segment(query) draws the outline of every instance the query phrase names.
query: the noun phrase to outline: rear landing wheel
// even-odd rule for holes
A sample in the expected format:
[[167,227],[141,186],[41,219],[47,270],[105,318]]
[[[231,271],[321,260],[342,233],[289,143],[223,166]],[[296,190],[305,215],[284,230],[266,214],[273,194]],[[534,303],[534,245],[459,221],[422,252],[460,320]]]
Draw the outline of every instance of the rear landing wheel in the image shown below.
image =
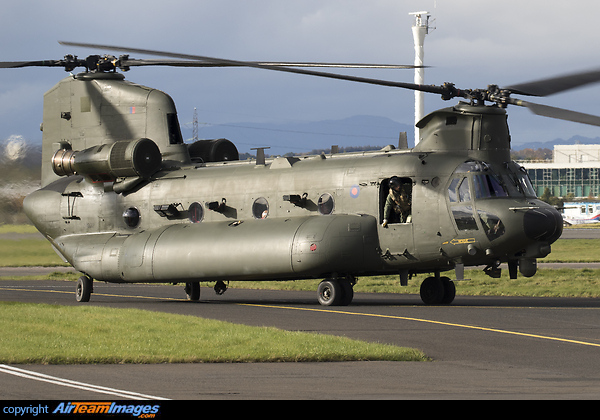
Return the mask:
[[326,279],[321,282],[318,287],[318,300],[321,305],[326,306],[336,306],[340,304],[342,293],[341,286],[337,280],[330,279]]
[[326,279],[321,282],[318,287],[318,300],[321,305],[326,306],[346,306],[350,304],[353,298],[353,284],[351,280],[344,278],[340,279]]
[[93,279],[87,276],[82,276],[77,280],[76,293],[76,300],[79,302],[88,302],[93,291]]
[[200,287],[199,282],[191,282],[186,284],[184,288],[186,295],[187,300],[192,301],[198,301],[200,298]]

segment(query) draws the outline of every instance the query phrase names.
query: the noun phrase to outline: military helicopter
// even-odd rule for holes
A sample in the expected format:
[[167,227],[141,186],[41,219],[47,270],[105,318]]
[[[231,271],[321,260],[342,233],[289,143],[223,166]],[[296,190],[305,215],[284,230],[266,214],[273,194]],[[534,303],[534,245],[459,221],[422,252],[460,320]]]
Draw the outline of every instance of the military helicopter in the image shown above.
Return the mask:
[[[119,283],[183,283],[188,300],[200,300],[200,282],[215,282],[215,292],[224,293],[227,281],[323,279],[316,293],[321,305],[349,305],[353,298],[353,286],[359,276],[398,274],[401,286],[418,273],[430,273],[419,288],[424,304],[450,304],[455,298],[455,281],[464,280],[465,266],[482,266],[490,277],[500,277],[500,263],[508,263],[510,278],[535,275],[537,258],[546,256],[562,232],[562,214],[537,198],[524,169],[511,160],[506,105],[525,106],[538,115],[600,126],[600,117],[518,100],[510,95],[544,96],[600,81],[600,71],[585,72],[501,88],[493,84],[484,89],[457,89],[453,84],[423,85],[342,75],[306,69],[318,63],[261,63],[96,44],[62,43],[66,45],[167,57],[162,59],[130,59],[128,55],[79,58],[70,55],[58,61],[0,62],[0,67],[59,66],[70,72],[81,66],[86,71],[65,78],[44,94],[42,186],[23,201],[26,214],[64,260],[82,274],[76,285],[76,300],[89,302],[94,280]],[[266,158],[261,148],[255,160],[241,162],[235,145],[227,139],[199,141],[188,145],[183,142],[174,102],[166,93],[126,81],[120,70],[147,65],[190,66],[244,66],[438,93],[444,100],[463,98],[455,105],[431,113],[418,122],[422,140],[413,148],[389,146],[379,151],[311,156]],[[442,274],[455,270],[455,280]]]

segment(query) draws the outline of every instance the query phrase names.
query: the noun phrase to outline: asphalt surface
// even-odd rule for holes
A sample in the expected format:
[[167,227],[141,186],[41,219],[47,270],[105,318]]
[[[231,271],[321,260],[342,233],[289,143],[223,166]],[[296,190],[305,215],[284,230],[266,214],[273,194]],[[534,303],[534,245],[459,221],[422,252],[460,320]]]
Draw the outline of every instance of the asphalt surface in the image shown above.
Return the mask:
[[[231,364],[93,365],[50,366],[46,365],[0,365],[0,399],[8,400],[197,399],[588,399],[600,398],[600,299],[480,297],[457,297],[451,306],[424,306],[417,295],[356,294],[352,306],[337,308],[323,308],[316,303],[316,292],[262,291],[230,289],[222,297],[203,287],[201,302],[185,302],[182,287],[158,285],[115,285],[96,282],[90,304],[178,313],[258,326],[267,325],[284,329],[342,335],[353,338],[419,348],[432,358],[433,362],[266,363]],[[0,269],[0,301],[13,301],[78,305],[74,298],[74,283],[59,281],[33,281],[11,280],[16,277],[72,270],[68,268],[17,267]],[[565,229],[561,239],[600,239],[600,229]],[[579,268],[600,268],[600,264],[539,264],[540,268],[564,267]]]
[[[267,291],[231,289],[219,297],[209,288],[203,288],[200,302],[185,302],[182,287],[166,285],[116,285],[95,282],[92,300],[86,305],[100,305],[184,314],[245,324],[340,335],[362,340],[383,342],[420,349],[432,358],[432,362],[268,363],[232,364],[90,365],[59,366],[37,365],[0,366],[0,399],[121,399],[125,398],[210,399],[573,399],[597,399],[600,395],[600,299],[481,297],[457,297],[451,306],[424,306],[417,295],[373,294],[357,293],[351,306],[328,309],[317,304],[315,292]],[[0,281],[0,300],[76,305],[73,282],[12,280],[4,276]]]

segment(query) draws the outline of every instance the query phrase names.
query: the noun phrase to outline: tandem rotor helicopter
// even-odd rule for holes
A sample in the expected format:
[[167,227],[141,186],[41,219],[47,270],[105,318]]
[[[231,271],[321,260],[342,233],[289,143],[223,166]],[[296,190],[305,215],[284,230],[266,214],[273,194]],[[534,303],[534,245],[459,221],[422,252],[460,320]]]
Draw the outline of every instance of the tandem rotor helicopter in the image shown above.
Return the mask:
[[[401,286],[417,273],[431,273],[421,284],[420,295],[425,304],[450,304],[456,295],[454,281],[442,274],[454,269],[456,280],[463,280],[465,266],[483,266],[490,277],[500,277],[500,263],[508,263],[510,278],[535,275],[537,258],[545,257],[562,232],[562,214],[537,198],[524,169],[511,160],[506,105],[525,106],[538,115],[600,126],[600,117],[514,99],[511,95],[544,96],[600,81],[600,70],[569,75],[506,87],[491,85],[484,89],[457,89],[453,84],[423,85],[341,75],[301,68],[320,63],[267,63],[238,61],[131,48],[79,43],[61,43],[65,45],[168,57],[164,59],[130,59],[128,55],[79,58],[70,55],[55,61],[1,62],[1,69],[33,66],[86,69],[81,73],[67,76],[45,94],[43,109],[43,147],[41,188],[25,197],[24,211],[61,257],[82,274],[76,285],[76,300],[86,303],[93,291],[93,280],[120,283],[151,282],[184,283],[188,300],[200,300],[200,282],[215,282],[215,292],[224,293],[227,280],[294,280],[324,278],[318,287],[318,301],[323,305],[350,305],[357,276],[398,273]],[[395,87],[438,94],[445,100],[463,98],[457,104],[431,113],[418,122],[422,140],[412,149],[389,146],[380,151],[266,159],[259,149],[256,160],[239,162],[237,148],[225,138],[184,144],[173,99],[161,91],[128,82],[120,71],[147,65],[190,66],[244,66]]]

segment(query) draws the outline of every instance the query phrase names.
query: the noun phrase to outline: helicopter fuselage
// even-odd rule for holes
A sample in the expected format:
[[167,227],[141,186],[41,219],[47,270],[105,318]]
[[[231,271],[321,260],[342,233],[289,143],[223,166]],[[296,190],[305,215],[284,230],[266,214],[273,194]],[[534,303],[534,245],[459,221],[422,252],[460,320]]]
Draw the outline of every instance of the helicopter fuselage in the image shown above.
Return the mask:
[[[510,159],[510,138],[504,108],[462,104],[434,112],[419,122],[422,139],[412,150],[388,148],[375,152],[277,158],[253,161],[193,162],[181,140],[173,102],[162,92],[124,82],[122,78],[81,76],[64,80],[46,95],[44,115],[43,187],[26,198],[24,205],[27,215],[66,261],[90,278],[110,282],[186,282],[240,280],[284,280],[326,277],[331,278],[400,273],[403,279],[413,274],[445,271],[465,266],[484,265],[496,277],[499,263],[508,261],[512,278],[518,266],[526,277],[535,274],[535,260],[550,253],[550,246],[562,233],[562,218],[556,210],[536,198],[524,171]],[[399,178],[410,201],[410,218],[382,225],[390,178]],[[153,146],[137,155],[131,149],[135,145]]]

